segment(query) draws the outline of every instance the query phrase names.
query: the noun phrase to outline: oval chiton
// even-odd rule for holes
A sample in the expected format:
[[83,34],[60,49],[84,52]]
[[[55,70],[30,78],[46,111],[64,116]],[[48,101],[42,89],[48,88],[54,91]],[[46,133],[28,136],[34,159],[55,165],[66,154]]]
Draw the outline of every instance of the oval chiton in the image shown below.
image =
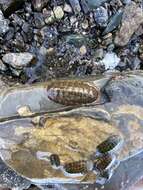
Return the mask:
[[95,87],[83,81],[69,80],[61,80],[57,81],[53,81],[48,87],[47,90],[48,94],[48,98],[53,101],[60,104],[69,106],[80,105],[89,104],[94,102],[98,100],[99,96],[99,90]]
[[83,160],[79,161],[77,161],[69,163],[66,163],[64,166],[65,171],[70,174],[85,173],[87,172],[87,162]]

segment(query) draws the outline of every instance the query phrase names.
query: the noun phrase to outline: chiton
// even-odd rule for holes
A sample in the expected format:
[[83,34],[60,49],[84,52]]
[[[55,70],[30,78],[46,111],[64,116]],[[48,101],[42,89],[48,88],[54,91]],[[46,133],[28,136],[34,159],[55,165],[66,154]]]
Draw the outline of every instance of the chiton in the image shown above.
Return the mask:
[[58,81],[53,81],[47,88],[48,98],[53,101],[60,104],[69,106],[80,105],[90,104],[97,101],[99,98],[100,92],[98,88],[89,84],[83,81],[69,80],[65,81],[61,80]]

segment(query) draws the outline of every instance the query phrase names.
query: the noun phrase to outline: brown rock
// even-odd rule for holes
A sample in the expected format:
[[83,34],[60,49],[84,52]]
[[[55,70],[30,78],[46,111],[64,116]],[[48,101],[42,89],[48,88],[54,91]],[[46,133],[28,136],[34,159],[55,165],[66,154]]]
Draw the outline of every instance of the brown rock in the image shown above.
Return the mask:
[[133,2],[131,4],[126,6],[124,12],[122,20],[121,28],[120,29],[117,33],[115,39],[115,44],[119,46],[125,46],[129,41],[134,32],[137,30],[141,23],[143,23],[143,14],[142,10],[138,5]]

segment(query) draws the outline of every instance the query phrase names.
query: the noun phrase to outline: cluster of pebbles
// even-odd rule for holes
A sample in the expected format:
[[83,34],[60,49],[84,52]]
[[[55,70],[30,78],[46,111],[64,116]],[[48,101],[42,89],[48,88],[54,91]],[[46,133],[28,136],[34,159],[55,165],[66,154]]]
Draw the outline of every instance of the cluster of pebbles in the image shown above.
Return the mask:
[[92,74],[99,74],[109,70],[123,71],[126,70],[142,69],[143,53],[143,19],[142,0],[57,0],[0,0],[0,73],[8,78],[16,78],[23,83],[37,81],[43,81],[53,77],[80,76]]

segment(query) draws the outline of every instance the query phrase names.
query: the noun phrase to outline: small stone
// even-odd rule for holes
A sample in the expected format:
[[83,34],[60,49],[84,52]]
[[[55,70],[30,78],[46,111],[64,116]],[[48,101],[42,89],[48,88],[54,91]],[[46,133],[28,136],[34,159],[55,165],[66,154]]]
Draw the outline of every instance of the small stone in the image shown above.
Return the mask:
[[105,35],[109,33],[110,32],[111,32],[119,26],[122,18],[123,13],[121,9],[119,9],[111,18],[107,26],[102,34],[103,35]]
[[44,18],[42,13],[37,13],[39,12],[35,13],[34,14],[34,21],[36,28],[40,29],[41,28],[45,25]]
[[45,23],[48,24],[52,24],[56,19],[53,11],[46,11],[44,18],[45,16]]
[[72,13],[72,9],[70,5],[66,3],[65,3],[64,7],[64,11],[68,13]]
[[104,55],[104,50],[101,48],[100,48],[96,50],[95,53],[94,58],[97,59],[102,59]]
[[10,27],[7,33],[5,34],[4,39],[7,41],[11,40],[14,36],[15,31],[13,27]]
[[34,113],[32,113],[29,106],[21,106],[23,107],[19,107],[17,110],[17,111],[19,115],[20,116],[24,117],[25,116],[30,116]]
[[35,58],[33,54],[26,52],[24,53],[8,53],[4,55],[2,59],[3,61],[4,62],[8,64],[14,68],[19,69],[23,69],[21,68],[27,67],[27,66],[35,61]]
[[40,12],[47,4],[49,0],[32,0],[32,4],[34,9],[35,10]]
[[97,24],[102,27],[106,27],[107,25],[108,17],[108,13],[107,9],[104,8],[104,7],[101,7],[97,8],[94,12],[94,18]]
[[81,11],[81,7],[79,1],[80,0],[69,0],[70,3],[73,10],[75,14],[77,14]]
[[80,47],[80,53],[81,55],[85,55],[87,52],[86,46],[84,45]]
[[119,46],[123,46],[127,45],[131,37],[134,33],[139,27],[143,22],[143,12],[142,8],[141,8],[136,4],[133,2],[131,4],[126,6],[124,12],[122,20],[121,28],[120,29],[116,34],[115,40],[115,44]]
[[9,16],[23,6],[23,5],[25,1],[26,0],[0,0],[0,5],[2,8],[3,13],[4,11],[4,15],[8,17]]
[[112,69],[110,70],[115,69],[115,67],[119,64],[120,60],[120,57],[119,59],[115,53],[106,53],[104,58],[102,58],[104,59],[100,61],[100,65],[101,64],[105,66],[105,70]]
[[89,23],[87,19],[82,22],[82,27],[84,30],[88,29],[89,25]]
[[7,69],[6,65],[3,65],[5,64],[1,61],[3,60],[0,60],[0,71],[6,71]]
[[106,2],[110,2],[112,0],[86,0],[87,3],[90,9],[92,9],[96,8],[100,6]]
[[4,35],[9,29],[9,21],[8,20],[4,18],[2,11],[0,11],[0,35]]
[[56,6],[58,7],[54,7],[53,11],[55,15],[56,19],[60,20],[61,19],[63,18],[64,14],[64,12],[61,6]]

